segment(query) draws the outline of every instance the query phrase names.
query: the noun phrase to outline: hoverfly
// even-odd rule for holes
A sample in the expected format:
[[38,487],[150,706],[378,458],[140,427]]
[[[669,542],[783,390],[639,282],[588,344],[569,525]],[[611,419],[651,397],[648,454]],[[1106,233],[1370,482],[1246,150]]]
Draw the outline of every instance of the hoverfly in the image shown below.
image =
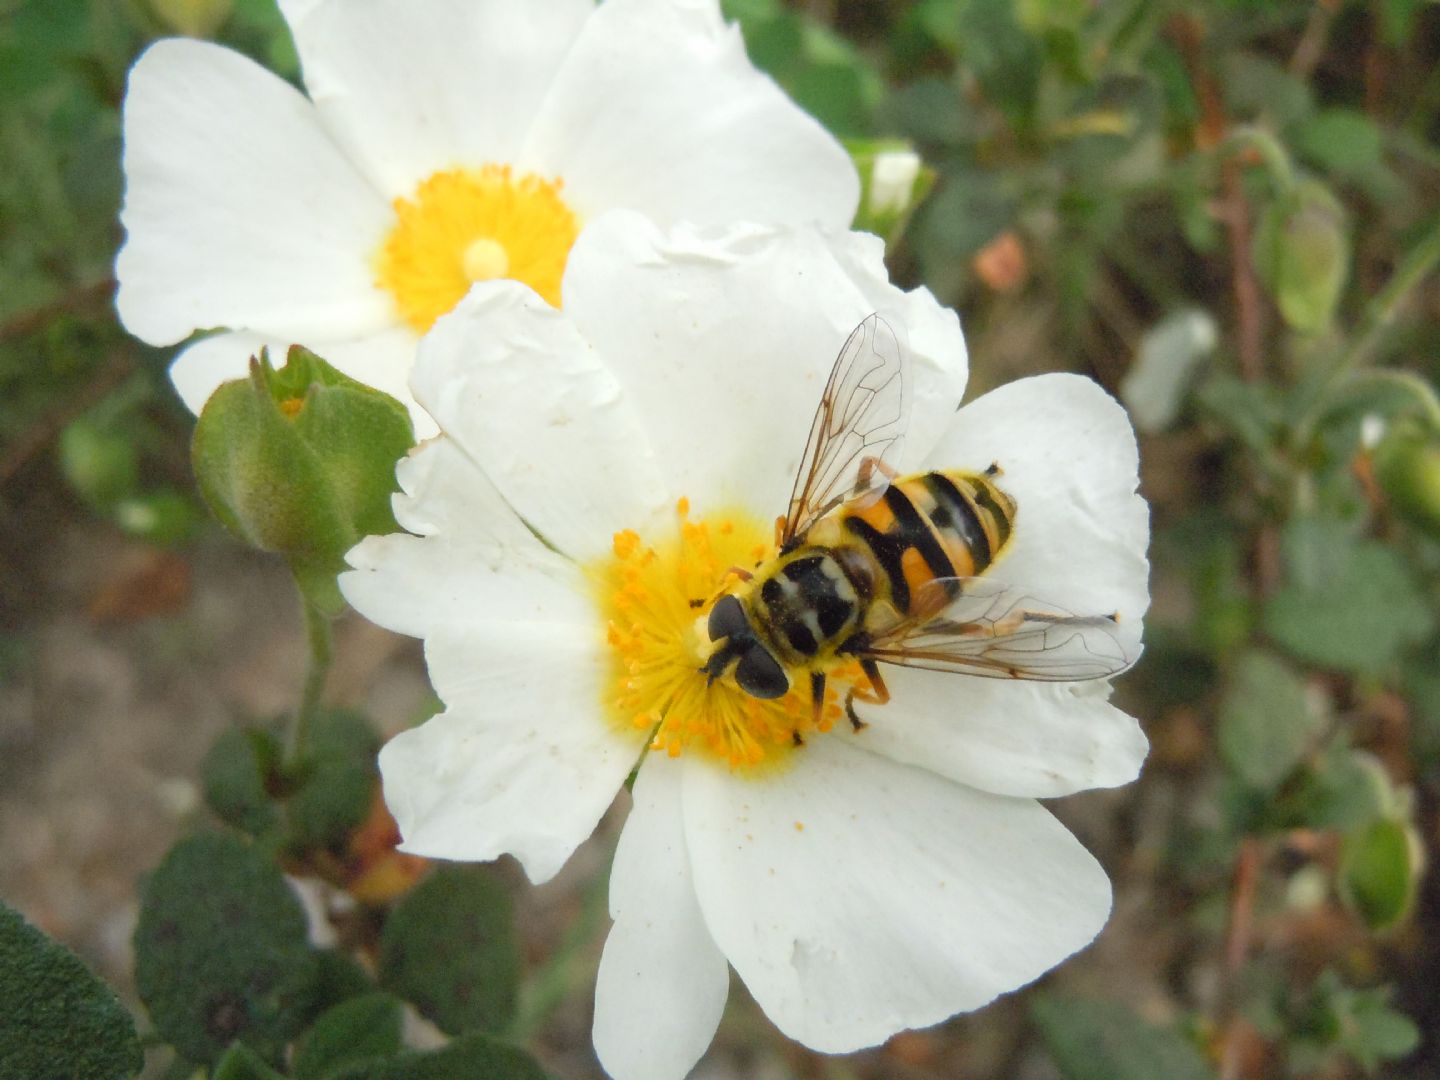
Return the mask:
[[953,468],[900,476],[894,467],[909,414],[908,360],[894,329],[873,313],[850,334],[836,360],[815,415],[785,515],[776,520],[776,555],[752,569],[731,568],[740,584],[716,600],[706,624],[714,650],[702,669],[711,681],[726,677],[755,698],[778,698],[789,691],[793,674],[808,673],[816,720],[822,710],[828,673],[846,662],[857,662],[869,686],[848,690],[844,710],[857,730],[865,725],[854,709],[855,699],[881,705],[890,699],[879,665],[889,664],[1005,679],[1075,681],[1105,678],[1129,667],[1113,615],[1076,615],[1034,598],[1026,590],[981,576],[1005,554],[1016,527],[1018,504],[1000,487],[1001,468],[994,464],[980,473]]

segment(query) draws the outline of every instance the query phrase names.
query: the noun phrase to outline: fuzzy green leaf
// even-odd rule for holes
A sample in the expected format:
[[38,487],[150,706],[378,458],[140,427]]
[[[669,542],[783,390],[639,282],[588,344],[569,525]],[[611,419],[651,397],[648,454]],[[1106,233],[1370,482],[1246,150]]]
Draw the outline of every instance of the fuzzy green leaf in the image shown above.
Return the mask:
[[526,1052],[479,1033],[470,1033],[456,1039],[443,1049],[427,1053],[405,1053],[387,1061],[362,1065],[333,1074],[328,1080],[550,1080],[536,1061]]
[[144,1063],[133,1020],[108,987],[95,977],[75,955],[28,924],[17,912],[0,903],[0,1076],[19,1078],[90,1078],[116,1080],[137,1074]]
[[279,1062],[287,1042],[299,1032],[311,1012],[317,977],[316,957],[307,944],[306,918],[300,904],[275,865],[244,841],[230,834],[206,833],[184,839],[173,848],[145,886],[135,940],[137,986],[158,1031],[186,1057],[199,1062],[215,1062],[236,1040],[245,1043],[267,1061]]
[[394,1055],[401,1049],[402,1007],[399,1000],[386,993],[373,993],[344,1002],[321,1015],[295,1054],[292,1071],[295,1080],[321,1080],[349,1067]]
[[318,713],[311,725],[297,787],[286,801],[290,845],[301,851],[323,848],[337,849],[343,846],[353,830],[364,821],[371,809],[378,780],[376,758],[381,742],[364,715],[342,709]]
[[285,1080],[284,1076],[270,1067],[259,1055],[242,1043],[237,1043],[228,1050],[215,1065],[211,1080]]
[[402,900],[387,920],[382,936],[379,969],[381,985],[405,998],[444,1031],[453,1035],[472,1030],[498,1031],[506,1027],[514,1015],[517,999],[520,961],[509,896],[490,871],[478,866],[442,866]]
[[221,820],[255,837],[278,825],[279,812],[267,787],[269,776],[279,757],[279,749],[270,733],[233,726],[221,734],[202,761],[200,777],[205,802]]
[[1322,718],[1308,704],[1304,681],[1288,666],[1264,652],[1250,652],[1241,656],[1229,681],[1220,709],[1219,749],[1228,766],[1251,787],[1263,791],[1273,791],[1291,773],[1321,728]]
[[1300,518],[1290,522],[1283,538],[1287,582],[1268,602],[1263,613],[1263,626],[1282,646],[1302,660],[1343,671],[1367,674],[1380,674],[1396,664],[1404,650],[1424,639],[1434,626],[1434,614],[1421,597],[1404,559],[1393,549],[1379,542],[1358,540],[1346,525],[1333,520]]

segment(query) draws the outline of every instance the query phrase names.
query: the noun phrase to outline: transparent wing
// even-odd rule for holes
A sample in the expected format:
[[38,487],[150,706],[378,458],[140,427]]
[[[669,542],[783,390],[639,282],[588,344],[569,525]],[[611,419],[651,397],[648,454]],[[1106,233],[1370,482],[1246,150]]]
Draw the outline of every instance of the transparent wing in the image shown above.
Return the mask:
[[870,641],[859,655],[890,664],[995,678],[1066,682],[1098,679],[1117,674],[1134,663],[1120,643],[1115,615],[1079,616],[1037,598],[1023,587],[1005,585],[986,578],[941,578],[927,583],[913,595],[912,614],[870,631]]
[[909,413],[907,358],[896,331],[878,314],[870,314],[849,336],[837,357],[812,424],[780,536],[781,550],[787,550],[816,520],[848,499],[883,490],[889,484],[884,467],[861,467],[871,457],[892,471]]

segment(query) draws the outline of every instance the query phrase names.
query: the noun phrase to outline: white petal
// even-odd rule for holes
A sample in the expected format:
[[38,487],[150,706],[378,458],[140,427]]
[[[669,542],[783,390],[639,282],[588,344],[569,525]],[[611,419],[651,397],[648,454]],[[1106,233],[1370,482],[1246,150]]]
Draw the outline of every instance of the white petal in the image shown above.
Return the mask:
[[[340,586],[348,602],[371,621],[401,633],[423,638],[444,629],[460,630],[491,619],[489,604],[496,603],[504,610],[522,610],[537,592],[582,623],[588,610],[580,599],[587,585],[572,563],[544,547],[514,514],[484,474],[453,442],[442,438],[426,443],[397,465],[397,477],[403,490],[392,501],[398,523],[415,535],[398,534],[366,538],[346,555],[354,571],[341,575]],[[485,656],[476,656],[476,665],[490,662]]]
[[610,910],[615,921],[606,941],[597,977],[593,1039],[603,1067],[614,1080],[678,1080],[689,1072],[710,1044],[721,1018],[729,986],[727,962],[706,929],[695,894],[684,837],[680,785],[681,765],[653,754],[647,758],[634,785],[634,804],[616,850],[610,878]]
[[386,194],[408,196],[422,179],[442,169],[514,161],[541,101],[575,38],[594,8],[592,0],[547,0],[543,3],[508,0],[325,0],[296,15],[292,22],[308,91],[336,139]]
[[858,202],[859,182],[851,161],[839,143],[748,62],[738,28],[724,25],[716,0],[606,0],[589,20],[557,77],[522,157],[523,165],[563,177],[568,195],[584,216],[620,206],[636,209],[665,224],[682,220],[717,223],[741,220],[787,223],[815,221],[839,230],[848,227]]
[[379,756],[386,800],[404,836],[403,850],[431,857],[461,860],[488,860],[511,852],[534,883],[549,880],[593,830],[636,760],[643,739],[607,726],[600,713],[606,669],[596,615],[579,593],[566,592],[542,574],[524,575],[512,566],[495,575],[495,584],[469,596],[475,619],[465,628],[436,630],[426,641],[426,666],[447,711],[389,741]]
[[222,326],[300,340],[344,338],[375,332],[393,323],[391,300],[374,285],[371,258],[388,226],[392,211],[326,136],[310,103],[286,83],[239,54],[204,42],[166,40],[153,45],[132,68],[124,116],[126,197],[121,219],[129,236],[117,259],[117,306],[127,329],[155,345],[177,342],[195,329]]
[[1040,598],[1081,615],[1119,613],[1121,638],[1131,658],[1138,657],[1141,620],[1148,606],[1148,508],[1136,491],[1138,460],[1135,437],[1122,407],[1091,380],[1075,375],[1051,374],[1012,382],[968,404],[930,456],[929,467],[985,468],[994,461],[1004,470],[998,483],[1019,502],[1012,547],[986,574],[999,580],[1025,586]]
[[642,529],[675,497],[664,487],[644,429],[619,385],[567,318],[518,282],[496,282],[476,287],[455,310],[440,320],[423,341],[412,384],[417,397],[447,433],[481,464],[512,508],[551,544],[575,558],[587,559],[609,548],[613,534],[627,527]]
[[878,248],[859,257],[851,240],[806,229],[782,232],[743,224],[724,229],[677,227],[667,235],[631,212],[611,212],[588,227],[572,251],[564,286],[566,312],[615,374],[643,421],[671,491],[692,497],[700,509],[716,505],[746,507],[767,519],[784,510],[814,412],[837,353],[851,330],[883,300],[924,313],[921,340],[927,350],[914,364],[916,411],[927,416],[947,415],[958,401],[964,384],[964,344],[953,315],[942,314],[929,294],[908,294],[879,282]]
[[1110,912],[1110,887],[1101,867],[1045,809],[1033,801],[992,796],[856,749],[842,740],[823,738],[812,740],[787,771],[753,781],[700,761],[687,765],[684,796],[686,836],[702,912],[716,941],[769,1017],[788,1035],[822,1052],[846,1052],[878,1043],[901,1029],[927,1026],[1028,983],[1092,940]]
[[294,32],[294,28],[317,7],[326,2],[326,0],[276,0],[276,4],[287,23],[292,29],[292,37]]
[[[408,373],[413,363],[417,342],[415,334],[406,327],[398,327],[365,337],[346,341],[308,341],[307,346],[342,373],[391,395],[407,407],[418,439],[428,438],[438,430],[433,420],[415,401],[408,388]],[[283,366],[290,342],[278,337],[246,333],[221,333],[202,339],[181,352],[170,367],[171,380],[186,406],[197,415],[210,395],[221,382],[245,377],[249,358],[258,354],[262,347],[269,347],[272,363]]]
[[1107,682],[1061,684],[996,680],[886,666],[883,675],[893,697],[885,706],[856,706],[869,726],[853,737],[866,748],[980,789],[1004,795],[1049,798],[1097,787],[1110,787],[1128,783],[1138,775],[1149,745],[1136,720],[1108,703]]

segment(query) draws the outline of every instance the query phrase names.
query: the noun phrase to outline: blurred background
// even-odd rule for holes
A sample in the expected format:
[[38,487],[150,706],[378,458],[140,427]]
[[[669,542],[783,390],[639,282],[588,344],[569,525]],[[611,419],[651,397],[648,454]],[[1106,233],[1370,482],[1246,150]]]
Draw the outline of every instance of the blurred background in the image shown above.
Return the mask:
[[[1440,208],[1440,7],[1422,0],[916,0],[726,0],[754,59],[839,137],[909,139],[934,173],[932,191],[890,243],[892,274],[958,308],[972,352],[972,395],[1026,374],[1065,369],[1090,375],[1125,402],[1140,433],[1143,490],[1153,508],[1153,604],[1144,659],[1116,688],[1153,743],[1137,783],[1051,804],[1107,868],[1117,888],[1113,919],[1094,946],[1037,985],[981,1011],[845,1059],[822,1059],[782,1040],[739,987],[698,1077],[1102,1080],[1440,1076],[1440,883],[1433,872],[1440,790]],[[132,945],[143,881],[178,838],[215,819],[263,836],[226,763],[248,754],[240,725],[263,725],[293,706],[306,672],[305,628],[284,564],[239,546],[208,515],[191,481],[188,442],[193,423],[167,382],[170,351],[146,348],[118,327],[111,302],[121,188],[119,112],[128,66],[151,39],[180,32],[221,41],[295,80],[296,56],[272,0],[0,0],[0,897],[77,953],[152,1030],[136,988]],[[561,1080],[600,1078],[588,1040],[593,974],[604,932],[603,875],[623,813],[617,813],[553,884],[534,890],[508,862],[487,876],[513,908],[520,1016],[506,1023]],[[418,647],[350,616],[339,621],[328,700],[358,711],[381,737],[434,711]],[[349,863],[289,862],[341,895],[340,944],[371,957],[381,914],[424,869],[387,862],[395,885],[365,895],[353,864],[361,847],[389,850],[365,762],[358,791],[326,842]],[[147,1076],[195,1075],[155,1038]]]

